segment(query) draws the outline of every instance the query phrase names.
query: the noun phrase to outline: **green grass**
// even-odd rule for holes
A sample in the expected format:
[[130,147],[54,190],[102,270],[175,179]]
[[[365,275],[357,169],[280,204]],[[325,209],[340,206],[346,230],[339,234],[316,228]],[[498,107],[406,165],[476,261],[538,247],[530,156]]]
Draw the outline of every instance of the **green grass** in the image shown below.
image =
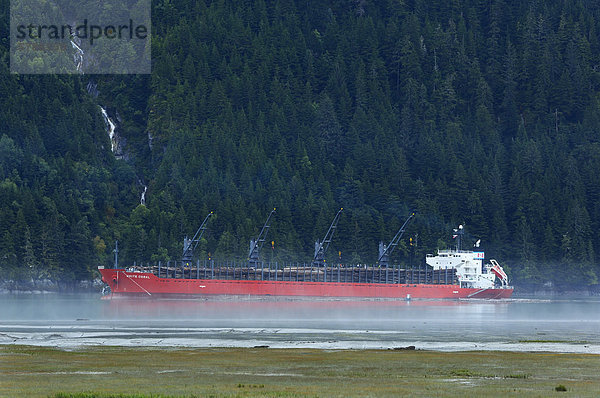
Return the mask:
[[141,394],[109,394],[91,393],[85,392],[87,393],[57,393],[51,396],[53,398],[169,398],[165,395],[157,395],[149,394],[151,395]]
[[499,396],[528,397],[562,396],[555,386],[564,386],[572,396],[597,396],[600,385],[600,355],[540,353],[490,352],[468,352],[448,353],[424,351],[361,350],[259,349],[173,349],[98,347],[72,351],[24,346],[0,346],[0,397],[104,398],[181,397],[394,397],[401,396],[424,397],[438,396],[451,397],[495,397]]

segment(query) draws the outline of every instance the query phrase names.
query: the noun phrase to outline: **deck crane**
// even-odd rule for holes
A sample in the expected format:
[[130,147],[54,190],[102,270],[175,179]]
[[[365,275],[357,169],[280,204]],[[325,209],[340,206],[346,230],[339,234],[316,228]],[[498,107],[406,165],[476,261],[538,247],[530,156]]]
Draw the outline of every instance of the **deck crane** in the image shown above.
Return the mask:
[[265,242],[268,231],[270,227],[270,220],[273,215],[276,211],[275,207],[270,213],[257,238],[250,241],[250,248],[248,257],[248,261],[250,266],[256,266],[260,262],[259,259],[260,250]]
[[396,234],[392,240],[387,246],[382,242],[379,243],[379,251],[378,264],[381,266],[389,266],[390,257],[393,251],[404,234],[405,230],[409,223],[415,215],[413,211],[410,216],[406,220]]
[[214,213],[211,211],[205,218],[201,225],[196,232],[192,239],[190,239],[186,236],[184,237],[182,261],[189,264],[193,259],[194,251],[198,245],[206,229],[206,225],[209,219]]
[[339,220],[341,214],[344,208],[340,208],[333,220],[325,236],[322,241],[315,241],[315,249],[314,256],[312,262],[313,266],[323,266],[325,263],[325,254],[331,242]]

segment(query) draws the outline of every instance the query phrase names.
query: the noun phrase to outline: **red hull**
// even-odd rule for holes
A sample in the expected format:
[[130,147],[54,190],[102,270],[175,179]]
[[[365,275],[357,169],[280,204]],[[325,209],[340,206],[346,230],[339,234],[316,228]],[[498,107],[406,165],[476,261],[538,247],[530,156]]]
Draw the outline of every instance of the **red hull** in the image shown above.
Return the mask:
[[110,287],[112,294],[129,296],[200,295],[234,295],[331,297],[382,298],[404,298],[429,299],[443,299],[474,298],[491,299],[510,298],[513,292],[513,288],[501,289],[483,289],[461,288],[455,285],[413,284],[350,283],[326,282],[301,282],[279,281],[245,280],[185,279],[159,278],[152,273],[128,272],[122,269],[100,269],[103,282]]

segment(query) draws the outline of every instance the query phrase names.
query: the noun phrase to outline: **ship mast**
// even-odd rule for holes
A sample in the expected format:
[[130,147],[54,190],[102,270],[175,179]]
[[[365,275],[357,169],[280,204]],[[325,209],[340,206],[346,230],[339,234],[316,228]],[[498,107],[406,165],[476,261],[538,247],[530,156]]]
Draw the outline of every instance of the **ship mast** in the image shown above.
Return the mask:
[[457,239],[456,240],[456,252],[460,252],[462,248],[462,239],[464,235],[464,227],[461,223],[461,225],[459,225],[457,229],[453,229],[454,235],[453,233],[453,238]]
[[114,262],[114,269],[118,269],[118,255],[119,251],[118,246],[118,240],[116,240],[115,243],[115,249],[112,251],[115,253]]
[[321,241],[317,240],[315,243],[315,251],[312,263],[315,266],[321,266],[325,264],[325,254],[331,242],[339,220],[341,214],[344,208],[340,208],[333,220],[325,236]]

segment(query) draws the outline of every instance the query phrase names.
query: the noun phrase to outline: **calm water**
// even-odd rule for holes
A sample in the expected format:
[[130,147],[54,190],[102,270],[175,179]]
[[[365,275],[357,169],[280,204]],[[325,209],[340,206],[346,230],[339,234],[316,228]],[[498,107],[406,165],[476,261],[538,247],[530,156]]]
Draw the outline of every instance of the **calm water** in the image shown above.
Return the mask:
[[475,350],[546,351],[593,353],[600,354],[600,299],[551,301],[545,300],[473,301],[336,301],[210,300],[102,300],[96,295],[46,295],[0,295],[0,344],[22,344],[71,348],[88,345],[195,347],[251,347],[265,345],[272,347],[303,347],[332,349],[355,348],[391,348],[413,346],[417,348],[448,351]]

